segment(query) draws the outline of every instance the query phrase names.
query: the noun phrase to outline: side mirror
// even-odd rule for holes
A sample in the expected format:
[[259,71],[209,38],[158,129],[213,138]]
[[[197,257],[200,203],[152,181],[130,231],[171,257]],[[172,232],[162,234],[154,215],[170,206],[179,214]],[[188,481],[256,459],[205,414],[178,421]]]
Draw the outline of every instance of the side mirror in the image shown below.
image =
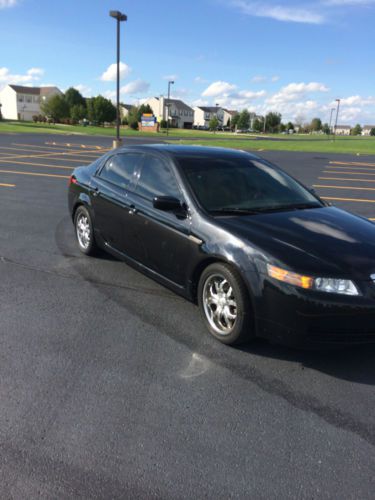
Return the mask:
[[186,207],[182,204],[180,200],[174,197],[170,196],[158,196],[153,199],[153,206],[154,208],[162,211],[171,212],[179,216],[186,216]]

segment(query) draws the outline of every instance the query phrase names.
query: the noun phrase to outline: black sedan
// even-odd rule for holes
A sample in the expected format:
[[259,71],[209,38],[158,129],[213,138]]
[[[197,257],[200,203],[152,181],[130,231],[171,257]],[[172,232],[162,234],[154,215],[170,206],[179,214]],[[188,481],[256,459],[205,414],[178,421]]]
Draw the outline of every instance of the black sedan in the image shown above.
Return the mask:
[[316,195],[279,168],[256,156],[242,151],[191,146],[149,145],[122,148],[112,151],[88,166],[75,169],[70,179],[69,206],[80,250],[86,254],[92,254],[100,247],[185,297],[198,303],[206,326],[213,336],[227,344],[241,343],[257,336],[287,343],[321,344],[374,342],[375,338],[375,225],[367,220],[326,204]]

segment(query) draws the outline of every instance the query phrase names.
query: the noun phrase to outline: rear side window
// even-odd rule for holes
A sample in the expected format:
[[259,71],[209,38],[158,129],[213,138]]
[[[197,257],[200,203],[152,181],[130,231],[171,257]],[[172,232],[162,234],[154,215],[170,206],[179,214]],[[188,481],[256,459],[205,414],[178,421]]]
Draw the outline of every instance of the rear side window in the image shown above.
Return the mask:
[[132,180],[135,169],[141,159],[141,155],[134,153],[129,153],[125,154],[118,154],[109,158],[102,169],[99,175],[101,178],[114,184],[122,188],[127,188]]
[[155,157],[149,156],[145,158],[138,183],[136,188],[136,192],[148,199],[152,199],[156,196],[172,196],[178,198],[182,197],[174,174],[166,163]]

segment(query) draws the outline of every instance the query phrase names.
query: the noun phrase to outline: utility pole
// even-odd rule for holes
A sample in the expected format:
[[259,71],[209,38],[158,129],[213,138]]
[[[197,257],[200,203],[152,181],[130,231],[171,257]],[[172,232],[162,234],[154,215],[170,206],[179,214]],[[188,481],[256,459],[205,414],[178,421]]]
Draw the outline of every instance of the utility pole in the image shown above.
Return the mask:
[[338,119],[340,106],[341,99],[336,99],[337,104],[337,108],[335,124],[334,133],[334,140],[336,139],[336,135]]
[[169,103],[170,97],[170,86],[174,84],[174,81],[168,81],[168,95],[167,110],[167,136],[169,136],[169,111],[170,101]]

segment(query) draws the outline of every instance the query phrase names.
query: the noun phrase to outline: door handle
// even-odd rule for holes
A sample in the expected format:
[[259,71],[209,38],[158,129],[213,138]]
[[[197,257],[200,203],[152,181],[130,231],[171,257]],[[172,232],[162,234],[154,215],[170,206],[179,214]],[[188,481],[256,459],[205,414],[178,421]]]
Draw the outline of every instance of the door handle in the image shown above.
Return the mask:
[[92,188],[91,192],[92,196],[96,197],[97,195],[98,197],[99,192],[99,188],[97,187],[93,188]]
[[137,213],[137,209],[136,208],[133,204],[129,206],[129,215],[134,215]]

